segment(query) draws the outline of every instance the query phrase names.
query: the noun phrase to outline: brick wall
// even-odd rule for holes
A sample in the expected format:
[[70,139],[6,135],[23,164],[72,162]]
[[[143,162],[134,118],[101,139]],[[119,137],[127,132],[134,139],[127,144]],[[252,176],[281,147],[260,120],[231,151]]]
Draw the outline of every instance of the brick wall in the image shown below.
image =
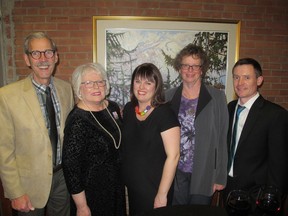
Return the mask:
[[44,30],[54,39],[58,45],[60,57],[60,63],[57,69],[56,76],[64,79],[69,80],[72,72],[77,65],[87,62],[92,61],[92,16],[146,16],[175,17],[209,19],[240,20],[241,24],[240,46],[239,57],[252,57],[257,59],[262,65],[264,71],[265,83],[261,90],[264,97],[283,106],[288,109],[288,0],[259,0],[255,1],[247,0],[124,0],[42,0],[5,0],[3,13],[5,28],[5,38],[7,49],[7,54],[6,58],[7,64],[7,82],[24,77],[29,71],[24,63],[22,56],[22,46],[24,37],[30,32],[36,30]]

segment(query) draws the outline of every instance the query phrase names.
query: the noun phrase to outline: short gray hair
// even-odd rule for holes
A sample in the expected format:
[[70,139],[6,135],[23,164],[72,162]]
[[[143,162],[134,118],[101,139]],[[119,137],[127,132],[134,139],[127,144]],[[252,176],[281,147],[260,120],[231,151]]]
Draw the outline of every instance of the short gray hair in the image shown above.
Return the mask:
[[72,85],[75,96],[79,99],[81,97],[80,92],[80,88],[82,80],[82,77],[88,72],[94,72],[102,77],[103,80],[106,80],[105,92],[106,96],[109,94],[110,89],[110,85],[107,74],[104,68],[101,64],[97,63],[88,63],[79,66],[75,69],[72,75]]
[[42,32],[34,32],[30,33],[25,39],[24,44],[24,52],[25,54],[29,54],[29,47],[31,40],[36,39],[40,39],[45,38],[49,40],[51,45],[51,48],[55,51],[57,51],[57,47],[55,43],[46,33]]

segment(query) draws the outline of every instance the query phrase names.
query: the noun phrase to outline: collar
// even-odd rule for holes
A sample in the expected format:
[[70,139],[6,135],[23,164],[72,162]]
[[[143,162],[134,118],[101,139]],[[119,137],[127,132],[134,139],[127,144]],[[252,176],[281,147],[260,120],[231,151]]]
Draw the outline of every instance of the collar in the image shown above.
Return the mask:
[[[35,81],[31,75],[31,80],[33,84],[36,89],[37,90],[41,92],[41,93],[45,93],[46,89],[46,85],[40,84]],[[51,76],[50,82],[48,86],[52,89],[54,88],[53,80]]]
[[260,95],[258,91],[257,93],[244,104],[242,105],[240,104],[240,100],[238,98],[238,102],[237,105],[246,106],[244,107],[247,108],[249,110],[250,110],[252,106],[257,99]]

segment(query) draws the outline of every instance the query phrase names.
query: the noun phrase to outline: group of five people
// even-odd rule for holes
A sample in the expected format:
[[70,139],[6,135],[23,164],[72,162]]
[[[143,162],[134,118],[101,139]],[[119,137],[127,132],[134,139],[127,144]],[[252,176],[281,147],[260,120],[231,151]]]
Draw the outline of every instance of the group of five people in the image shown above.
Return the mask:
[[[288,127],[287,110],[263,98],[258,91],[263,82],[262,69],[256,60],[249,58],[239,59],[232,69],[234,90],[238,98],[227,105],[225,93],[204,83],[204,78],[209,66],[209,60],[202,48],[190,43],[175,56],[174,69],[179,72],[182,82],[178,87],[164,91],[162,77],[159,69],[153,63],[144,63],[136,67],[132,75],[130,89],[130,100],[121,111],[118,104],[108,99],[110,84],[103,66],[97,63],[87,63],[76,68],[72,75],[73,94],[70,84],[53,76],[58,59],[57,47],[53,40],[43,32],[36,32],[29,35],[24,42],[24,61],[33,71],[27,78],[0,88],[0,174],[5,196],[11,200],[12,208],[16,210],[17,215],[44,216],[44,214],[62,216],[74,215],[81,216],[102,215],[117,216],[126,215],[126,208],[125,186],[127,190],[129,215],[136,215],[153,209],[170,205],[186,205],[199,204],[210,205],[213,194],[217,191],[222,191],[225,199],[230,191],[240,189],[248,191],[264,185],[277,186],[284,196],[287,192],[288,168],[287,156],[288,152]],[[50,137],[52,126],[46,106],[47,86],[51,89],[58,135],[56,150],[52,151]],[[239,105],[245,107],[240,116],[234,131],[235,111]],[[230,147],[236,133],[236,147]]]

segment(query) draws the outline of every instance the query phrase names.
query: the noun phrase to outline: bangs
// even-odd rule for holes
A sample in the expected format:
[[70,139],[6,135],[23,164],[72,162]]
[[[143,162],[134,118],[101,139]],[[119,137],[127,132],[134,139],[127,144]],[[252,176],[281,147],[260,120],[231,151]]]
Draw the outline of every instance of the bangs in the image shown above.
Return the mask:
[[138,70],[135,74],[135,78],[137,79],[141,78],[139,79],[146,79],[150,82],[155,82],[154,74],[152,70],[149,68],[145,68],[145,71],[144,68],[141,69],[143,70]]

